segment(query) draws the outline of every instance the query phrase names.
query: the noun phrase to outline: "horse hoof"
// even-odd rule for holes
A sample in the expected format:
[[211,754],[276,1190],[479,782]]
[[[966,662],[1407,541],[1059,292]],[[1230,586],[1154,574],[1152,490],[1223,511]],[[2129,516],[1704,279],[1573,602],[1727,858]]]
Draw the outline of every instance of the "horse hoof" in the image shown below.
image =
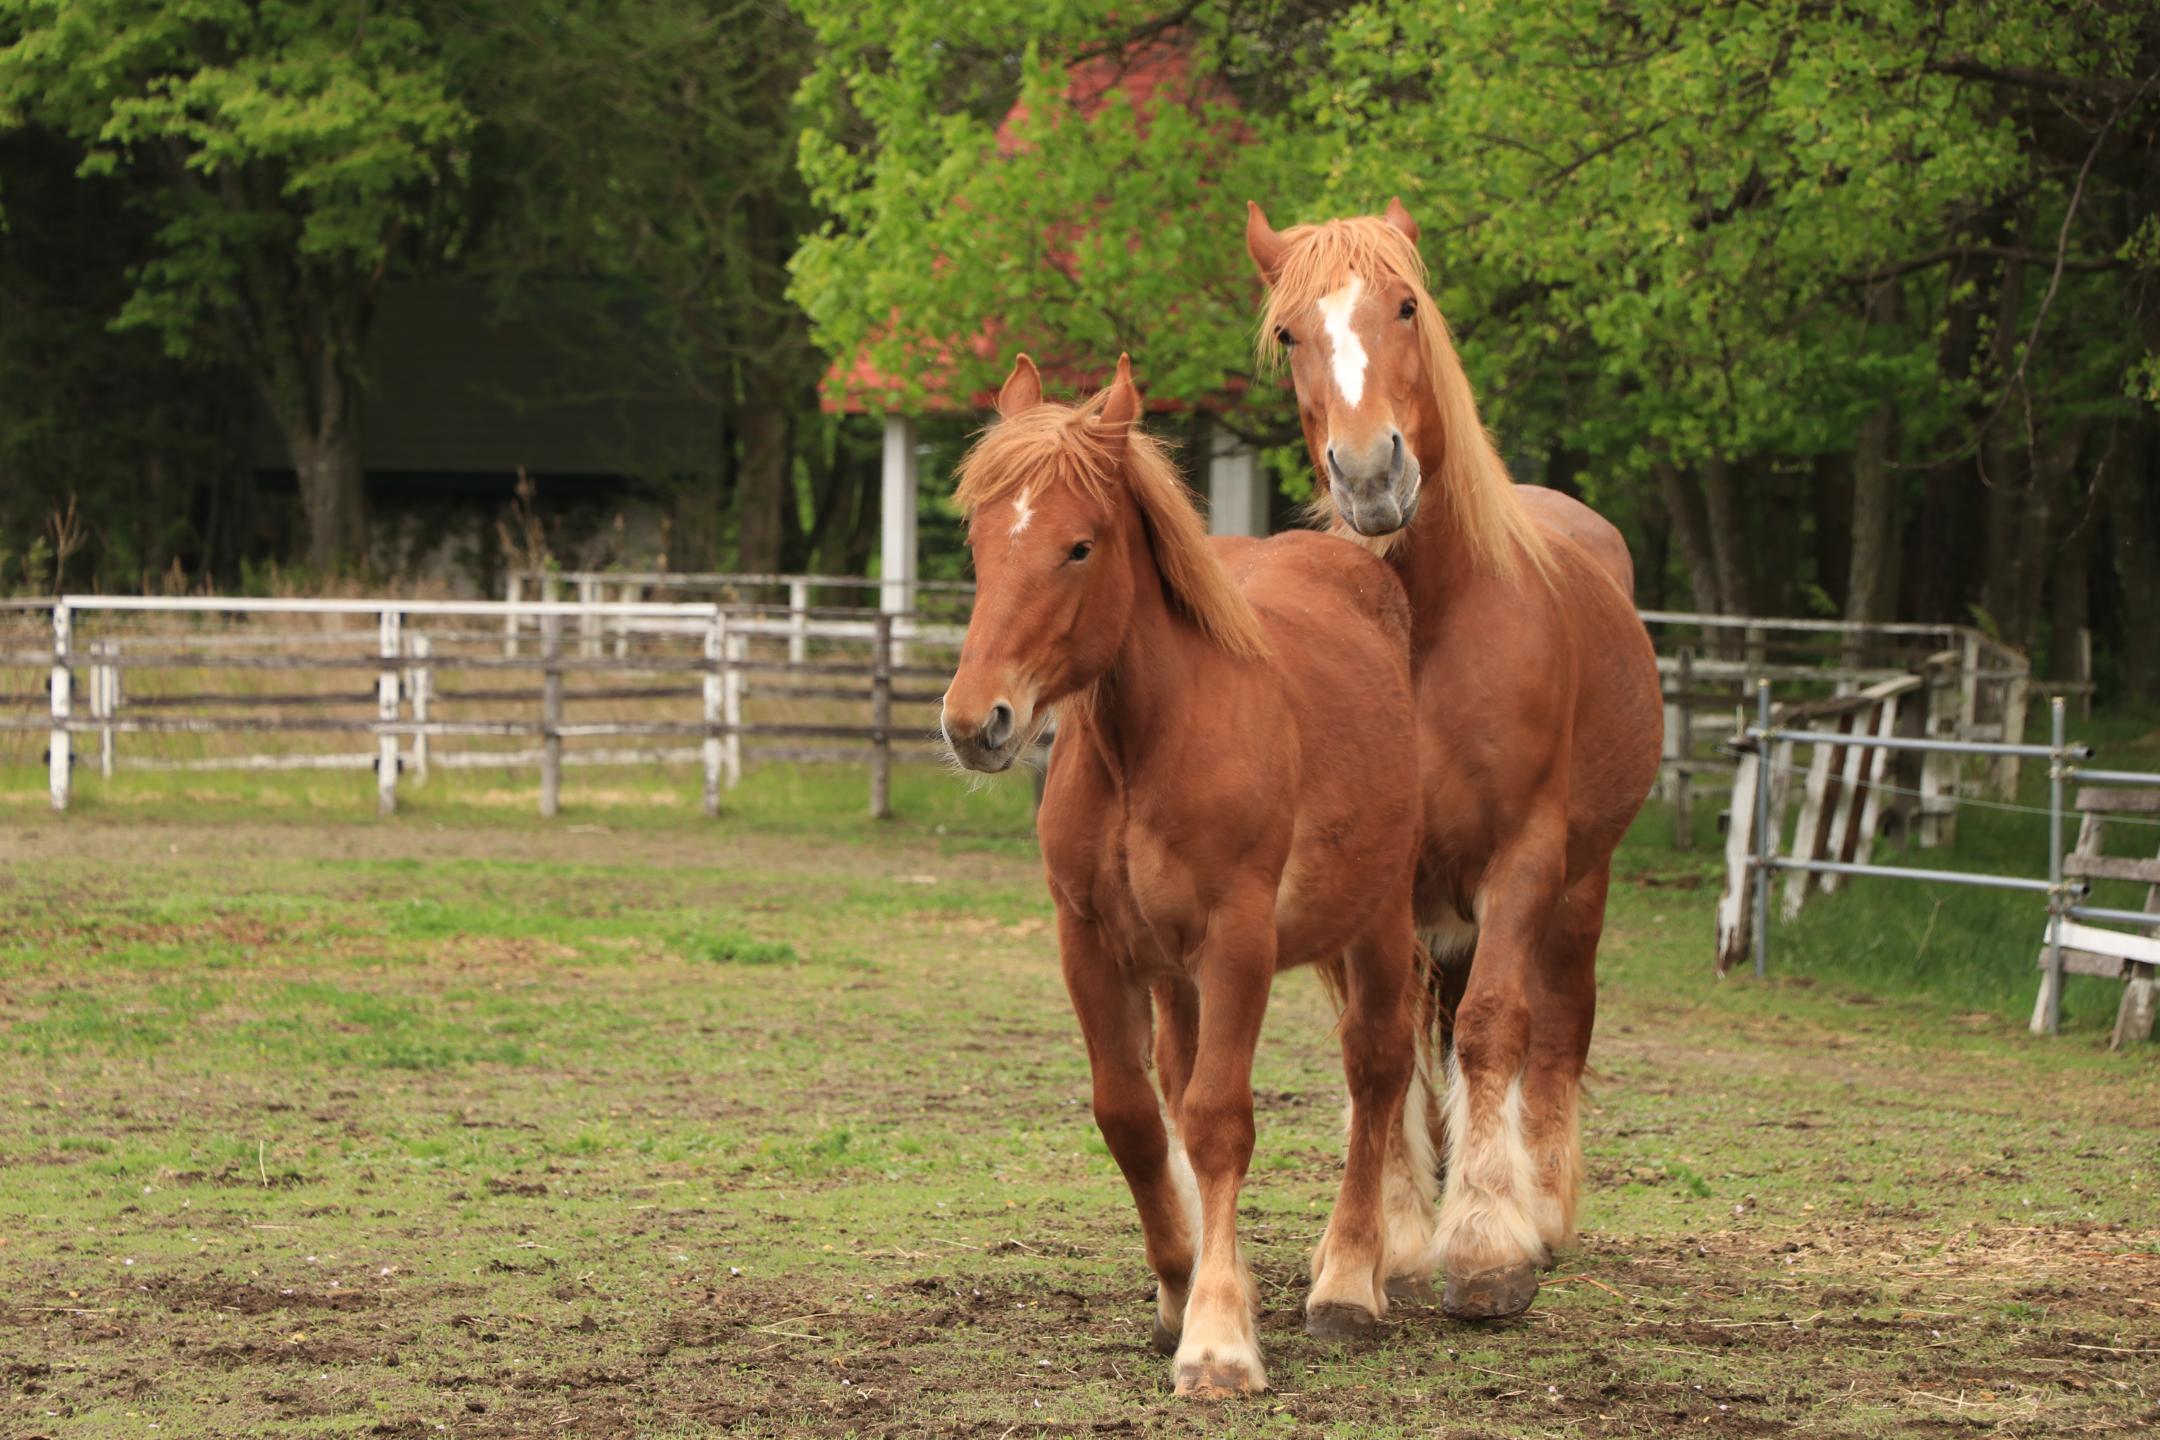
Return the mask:
[[1152,1335],[1152,1345],[1157,1352],[1165,1357],[1174,1356],[1179,1347],[1181,1336],[1178,1332],[1170,1330],[1158,1315],[1153,1324]]
[[1354,1304],[1329,1302],[1315,1305],[1308,1309],[1305,1324],[1306,1332],[1310,1337],[1326,1341],[1341,1342],[1360,1341],[1370,1336],[1376,1325],[1376,1317],[1362,1307]]
[[1468,1320],[1504,1319],[1518,1315],[1529,1309],[1540,1287],[1534,1267],[1526,1262],[1465,1277],[1448,1276],[1442,1306],[1451,1317]]
[[1386,1283],[1386,1294],[1390,1300],[1429,1304],[1438,1297],[1429,1277],[1405,1274],[1390,1276]]
[[1265,1388],[1247,1368],[1234,1362],[1221,1362],[1210,1359],[1177,1366],[1175,1388],[1179,1396],[1205,1400],[1217,1400],[1258,1393]]

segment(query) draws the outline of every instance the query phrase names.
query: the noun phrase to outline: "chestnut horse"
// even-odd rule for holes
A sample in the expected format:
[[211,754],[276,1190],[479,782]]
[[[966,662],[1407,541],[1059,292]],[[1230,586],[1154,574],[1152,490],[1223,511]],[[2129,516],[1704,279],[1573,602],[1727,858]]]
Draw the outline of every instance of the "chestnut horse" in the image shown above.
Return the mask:
[[1444,1163],[1437,1241],[1447,1273],[1446,1309],[1466,1319],[1519,1314],[1535,1297],[1538,1271],[1572,1235],[1583,1168],[1576,1112],[1596,1001],[1594,970],[1613,852],[1658,776],[1663,710],[1654,652],[1632,604],[1632,567],[1623,538],[1595,512],[1554,491],[1514,486],[1483,425],[1444,321],[1427,290],[1415,223],[1398,200],[1385,213],[1273,231],[1257,204],[1248,208],[1247,248],[1270,289],[1259,341],[1265,359],[1287,355],[1302,424],[1332,526],[1387,558],[1410,598],[1423,832],[1415,889],[1418,918],[1440,966],[1442,1027],[1451,1040],[1448,1092],[1433,1134]]
[[1275,973],[1316,963],[1344,1003],[1340,1040],[1352,1103],[1350,1150],[1336,1208],[1314,1257],[1306,1327],[1328,1339],[1362,1335],[1386,1309],[1389,1274],[1431,1270],[1430,1234],[1389,1224],[1382,1185],[1425,1034],[1425,972],[1412,912],[1416,777],[1411,728],[1405,597],[1385,565],[1347,542],[1311,533],[1212,542],[1161,446],[1135,425],[1141,404],[1124,358],[1110,387],[1080,408],[1044,402],[1036,367],[1022,355],[998,397],[999,418],[960,465],[958,493],[978,581],[974,609],[941,721],[952,754],[973,771],[1008,770],[1064,701],[1038,821],[1064,976],[1091,1060],[1094,1116],[1136,1202],[1158,1290],[1155,1335],[1182,1394],[1264,1390],[1253,1286],[1235,1234],[1238,1194],[1253,1147],[1251,1064]]

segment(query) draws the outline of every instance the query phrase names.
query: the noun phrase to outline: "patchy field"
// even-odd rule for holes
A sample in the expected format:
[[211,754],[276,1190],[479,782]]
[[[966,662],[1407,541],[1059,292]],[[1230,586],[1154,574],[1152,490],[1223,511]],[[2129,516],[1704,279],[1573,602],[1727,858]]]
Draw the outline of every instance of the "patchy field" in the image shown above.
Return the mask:
[[1396,1307],[1372,1349],[1338,1350],[1301,1334],[1302,1262],[1335,1187],[1341,1086],[1322,1002],[1307,976],[1281,984],[1260,1059],[1260,1142],[1247,1204],[1274,1394],[1215,1408],[1173,1402],[1147,1339],[1151,1300],[1127,1197],[1086,1113],[1083,1056],[1058,983],[1040,878],[1005,798],[978,827],[703,822],[592,811],[554,827],[421,806],[392,824],[187,822],[184,805],[111,805],[56,822],[16,805],[0,838],[0,1436],[926,1434],[1760,1435],[2137,1434],[2160,1424],[2160,1057],[2100,1053],[2094,1029],[2039,1043],[1997,1013],[1843,991],[1837,983],[1709,981],[1704,861],[1627,851],[1606,952],[1583,1242],[1522,1322],[1470,1328],[1417,1304]]

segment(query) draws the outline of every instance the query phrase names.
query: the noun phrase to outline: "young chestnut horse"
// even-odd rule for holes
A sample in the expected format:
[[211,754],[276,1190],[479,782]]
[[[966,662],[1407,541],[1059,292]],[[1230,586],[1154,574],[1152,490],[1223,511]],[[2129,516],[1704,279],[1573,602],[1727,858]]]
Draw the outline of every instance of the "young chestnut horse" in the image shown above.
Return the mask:
[[[1062,969],[1091,1060],[1094,1116],[1136,1200],[1158,1293],[1155,1345],[1172,1354],[1178,1393],[1248,1393],[1266,1388],[1255,1328],[1256,1293],[1236,1240],[1236,1205],[1254,1140],[1250,1070],[1274,974],[1317,963],[1344,1000],[1341,1043],[1352,1102],[1351,1145],[1337,1206],[1314,1258],[1307,1329],[1330,1339],[1362,1334],[1385,1309],[1389,1274],[1432,1269],[1429,1256],[1392,1252],[1381,1187],[1423,1035],[1425,983],[1410,899],[1417,820],[1413,750],[1386,740],[1411,732],[1405,598],[1385,565],[1350,544],[1317,534],[1211,541],[1163,449],[1135,425],[1141,404],[1124,358],[1109,389],[1078,409],[1044,402],[1036,367],[1022,355],[998,397],[999,419],[961,464],[958,490],[977,576],[976,602],[941,724],[955,757],[978,772],[1007,770],[1043,728],[1051,707],[1065,701],[1037,824],[1057,917]],[[1151,991],[1161,1098],[1149,1077]]]
[[1256,203],[1248,210],[1247,249],[1271,289],[1260,336],[1264,356],[1288,355],[1303,428],[1334,526],[1387,558],[1411,600],[1423,836],[1416,887],[1417,917],[1441,963],[1441,1024],[1453,1031],[1448,1093],[1433,1134],[1445,1161],[1437,1240],[1447,1272],[1446,1309],[1465,1319],[1515,1315],[1535,1299],[1536,1273],[1571,1236],[1583,1170],[1576,1110],[1596,1000],[1594,969],[1613,851],[1657,777],[1662,741],[1662,703],[1653,650],[1632,605],[1632,564],[1620,533],[1583,505],[1548,489],[1514,486],[1482,423],[1444,322],[1426,287],[1414,220],[1396,200],[1385,213],[1274,232]]

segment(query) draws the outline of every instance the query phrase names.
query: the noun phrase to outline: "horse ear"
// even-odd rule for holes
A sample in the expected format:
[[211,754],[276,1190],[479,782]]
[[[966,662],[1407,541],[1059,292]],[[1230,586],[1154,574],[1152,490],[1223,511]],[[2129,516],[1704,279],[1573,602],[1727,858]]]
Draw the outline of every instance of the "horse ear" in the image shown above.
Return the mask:
[[996,400],[996,409],[1002,418],[1011,418],[1042,403],[1043,394],[1040,374],[1031,358],[1023,352],[1016,356],[1013,370],[1002,385]]
[[1271,226],[1257,202],[1249,201],[1246,231],[1246,243],[1249,254],[1265,282],[1271,285],[1279,278],[1288,244]]
[[1121,445],[1131,424],[1138,418],[1141,410],[1141,399],[1133,378],[1129,355],[1121,353],[1116,372],[1098,420],[1104,438],[1113,444]]
[[1419,240],[1419,226],[1399,197],[1391,196],[1383,217],[1388,224],[1403,234],[1414,244]]

